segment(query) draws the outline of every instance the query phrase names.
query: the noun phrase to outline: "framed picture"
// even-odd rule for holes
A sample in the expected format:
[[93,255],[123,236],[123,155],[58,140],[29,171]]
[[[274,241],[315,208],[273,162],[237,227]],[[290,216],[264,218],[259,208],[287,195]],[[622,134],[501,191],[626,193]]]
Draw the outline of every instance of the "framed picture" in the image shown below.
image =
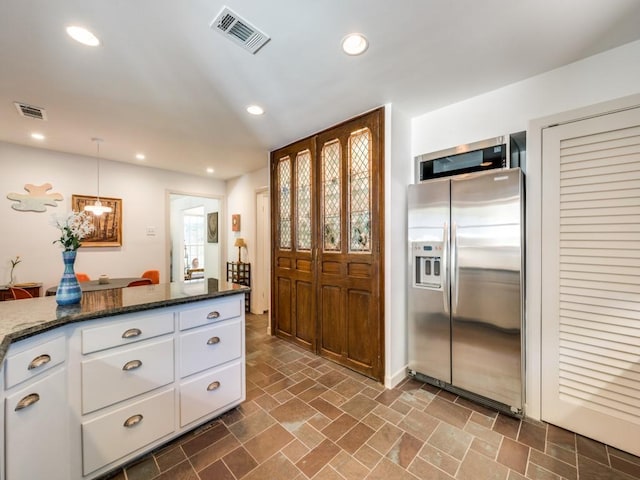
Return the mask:
[[240,230],[240,214],[232,214],[232,231],[237,232],[241,231]]
[[[96,216],[90,213],[89,215],[92,219],[94,230],[90,236],[84,238],[81,243],[81,247],[118,247],[122,245],[122,200],[115,198],[100,197],[100,200],[103,205],[113,208],[111,212]],[[78,212],[83,211],[85,206],[94,204],[97,199],[95,196],[77,195],[72,195],[72,210]]]
[[218,243],[218,212],[212,212],[207,215],[207,239],[208,243]]

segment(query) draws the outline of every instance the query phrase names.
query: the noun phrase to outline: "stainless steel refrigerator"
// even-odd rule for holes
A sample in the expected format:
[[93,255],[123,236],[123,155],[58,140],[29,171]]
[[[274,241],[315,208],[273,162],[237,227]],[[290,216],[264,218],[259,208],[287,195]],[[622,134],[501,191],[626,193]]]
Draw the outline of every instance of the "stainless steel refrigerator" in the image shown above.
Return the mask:
[[523,362],[524,222],[523,175],[519,168],[496,170],[428,181],[408,187],[408,229],[410,273],[408,335],[409,369],[416,377],[516,414],[521,413],[523,404]]

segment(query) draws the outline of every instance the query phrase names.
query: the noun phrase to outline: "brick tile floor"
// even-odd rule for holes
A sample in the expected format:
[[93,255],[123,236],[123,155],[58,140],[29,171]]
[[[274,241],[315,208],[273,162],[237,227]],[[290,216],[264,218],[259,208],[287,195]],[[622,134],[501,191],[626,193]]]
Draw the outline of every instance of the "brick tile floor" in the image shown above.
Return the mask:
[[640,479],[640,459],[626,453],[551,425],[512,418],[432,386],[408,379],[393,390],[386,390],[378,383],[266,334],[266,315],[247,314],[247,400],[235,409],[110,475],[113,480],[309,480],[414,480],[418,479],[433,480],[625,480]]

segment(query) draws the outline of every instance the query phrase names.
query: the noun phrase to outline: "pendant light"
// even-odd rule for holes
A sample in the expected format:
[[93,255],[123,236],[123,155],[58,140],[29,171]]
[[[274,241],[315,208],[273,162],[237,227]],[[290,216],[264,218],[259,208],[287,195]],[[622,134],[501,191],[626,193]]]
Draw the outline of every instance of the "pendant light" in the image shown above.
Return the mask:
[[104,213],[108,213],[112,211],[112,208],[108,206],[103,206],[100,200],[99,190],[100,184],[100,152],[99,148],[102,141],[102,139],[98,138],[91,138],[96,143],[97,175],[97,196],[94,205],[86,205],[83,210],[90,212],[96,216],[100,216]]

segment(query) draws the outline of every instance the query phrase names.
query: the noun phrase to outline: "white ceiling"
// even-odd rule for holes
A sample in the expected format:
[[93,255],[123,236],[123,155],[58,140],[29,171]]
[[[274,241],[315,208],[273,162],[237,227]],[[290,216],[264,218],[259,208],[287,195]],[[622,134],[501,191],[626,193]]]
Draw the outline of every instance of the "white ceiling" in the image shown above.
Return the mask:
[[[227,179],[266,166],[269,151],[388,102],[412,117],[523,79],[640,38],[640,1],[632,0],[148,0],[0,0],[0,140],[95,157],[94,136],[103,138],[100,157],[205,176],[206,166],[215,168],[214,178]],[[271,37],[271,41],[253,56],[208,26],[224,4]],[[350,57],[340,51],[340,41],[350,31],[364,32],[371,44],[364,56]],[[74,42],[64,32],[69,24],[79,24],[91,29],[103,43],[94,49]],[[19,101],[47,109],[47,122],[20,117],[12,102]],[[254,118],[244,111],[251,102],[262,105],[267,113]],[[29,136],[34,130],[46,134],[46,140],[37,144]],[[144,163],[133,158],[138,151],[147,154]]]

